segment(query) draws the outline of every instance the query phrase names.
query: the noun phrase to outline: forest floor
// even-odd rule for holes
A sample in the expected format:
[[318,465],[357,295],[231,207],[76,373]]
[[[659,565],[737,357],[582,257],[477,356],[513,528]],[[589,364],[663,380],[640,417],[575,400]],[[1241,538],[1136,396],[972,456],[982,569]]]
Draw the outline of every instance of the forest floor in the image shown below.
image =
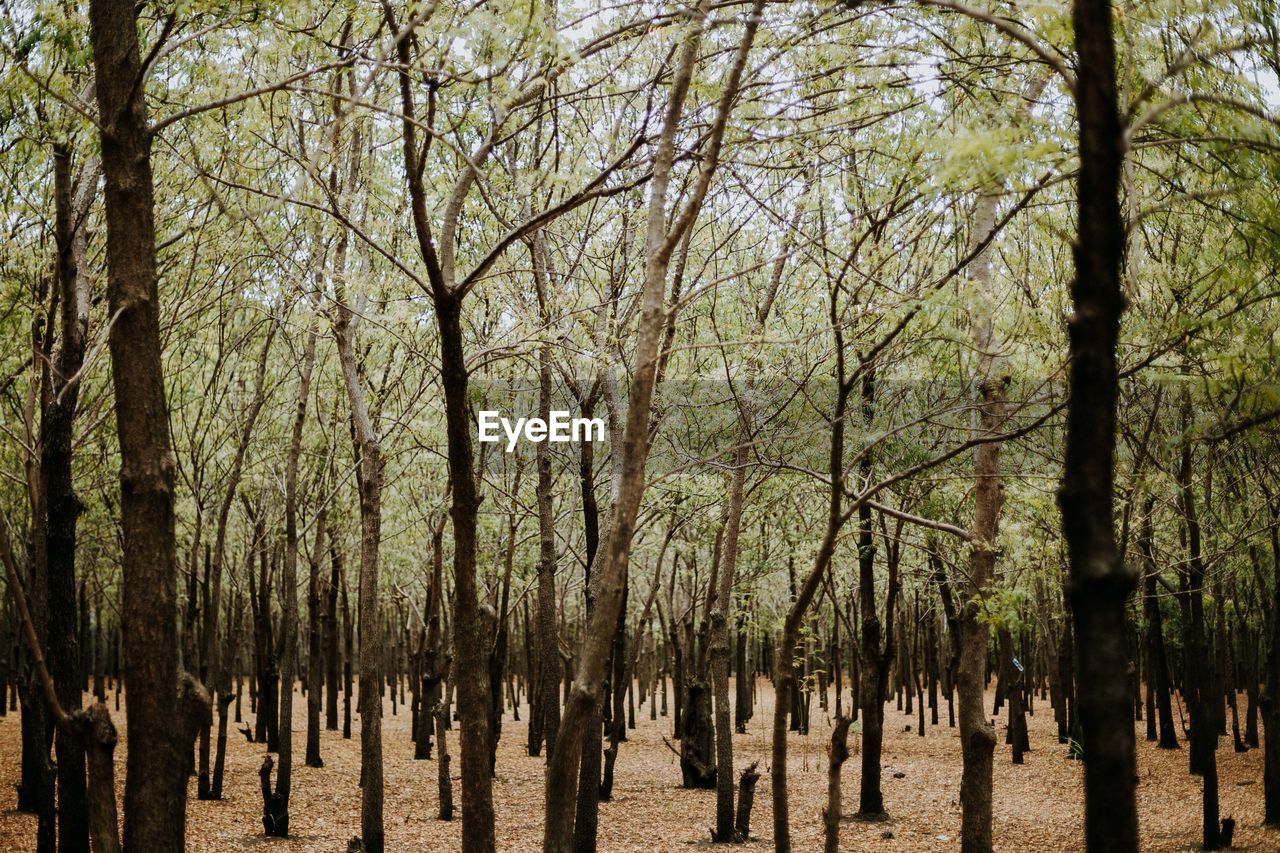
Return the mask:
[[[321,770],[301,765],[305,736],[305,699],[295,697],[295,761],[290,840],[263,838],[258,772],[264,751],[233,730],[229,739],[224,799],[218,802],[197,802],[192,779],[187,822],[188,850],[343,851],[360,824],[358,720],[353,721],[354,739],[344,741],[338,732],[323,731]],[[940,709],[940,726],[926,725],[925,738],[917,736],[914,721],[890,703],[886,709],[882,788],[890,819],[883,823],[844,822],[841,829],[842,850],[958,850],[960,752],[957,731],[948,727],[945,702]],[[681,790],[678,760],[662,739],[672,731],[670,717],[652,721],[646,704],[637,709],[637,727],[620,749],[613,802],[601,804],[599,834],[601,851],[688,851],[706,847],[714,817],[714,791]],[[998,851],[1052,851],[1081,849],[1083,813],[1080,763],[1066,758],[1047,702],[1038,702],[1029,723],[1030,751],[1023,766],[1014,766],[1003,740],[1004,718],[1000,715],[994,782],[994,835]],[[407,707],[393,717],[389,700],[384,709],[387,850],[392,851],[439,851],[459,848],[460,818],[448,823],[437,821],[436,763],[413,761]],[[1196,850],[1200,834],[1200,783],[1187,773],[1187,749],[1163,752],[1144,740],[1145,724],[1138,724],[1139,807],[1144,851]],[[511,721],[509,712],[503,724],[494,789],[498,847],[504,851],[534,851],[540,848],[543,808],[543,759],[526,755],[526,723]],[[790,735],[789,768],[793,844],[798,851],[820,851],[830,717],[814,700],[810,736]],[[1262,750],[1237,754],[1225,738],[1218,753],[1222,815],[1236,819],[1235,849],[1280,851],[1280,830],[1263,829]],[[759,760],[761,772],[752,819],[752,842],[740,849],[771,850],[772,829],[768,763],[772,694],[767,681],[760,681],[757,707],[746,734],[735,735],[735,765]],[[14,810],[20,763],[20,719],[14,712],[0,721],[0,851],[33,850],[35,820]],[[861,738],[850,737],[856,752],[844,768],[845,808],[856,810]],[[116,754],[118,784],[123,785],[126,739],[122,711],[113,713],[122,736]],[[456,800],[459,796],[457,729],[449,733]]]

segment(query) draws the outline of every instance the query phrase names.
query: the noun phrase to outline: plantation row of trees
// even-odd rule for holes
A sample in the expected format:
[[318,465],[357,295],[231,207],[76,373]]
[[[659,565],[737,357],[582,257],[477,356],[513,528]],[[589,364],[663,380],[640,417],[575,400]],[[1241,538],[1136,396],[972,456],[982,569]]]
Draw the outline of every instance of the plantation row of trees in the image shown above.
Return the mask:
[[[1047,698],[1067,751],[1083,758],[1087,849],[1136,850],[1135,719],[1165,748],[1190,735],[1189,770],[1204,778],[1204,847],[1223,844],[1214,753],[1229,725],[1238,750],[1266,743],[1266,821],[1280,822],[1280,642],[1280,480],[1276,465],[1277,104],[1280,19],[1272,2],[973,7],[947,0],[894,4],[708,0],[609,7],[542,0],[510,4],[75,4],[29,1],[3,8],[0,197],[2,299],[0,547],[7,590],[0,686],[22,705],[20,808],[38,815],[38,850],[183,850],[188,776],[202,799],[222,796],[227,744],[251,694],[267,835],[287,835],[295,753],[321,766],[321,725],[361,740],[361,847],[384,850],[384,751],[435,761],[439,818],[460,814],[464,850],[495,849],[492,777],[504,717],[528,713],[528,754],[546,756],[544,850],[592,850],[635,706],[670,715],[685,787],[715,787],[714,841],[744,841],[759,768],[735,760],[733,734],[755,710],[755,673],[772,679],[771,843],[791,850],[786,732],[808,731],[812,698],[835,704],[826,846],[836,850],[849,725],[862,732],[857,813],[882,819],[881,747],[889,699],[960,729],[963,850],[991,850],[994,730],[983,690],[995,679],[1015,762],[1029,746],[1023,714]],[[523,417],[567,410],[608,423],[604,443],[477,443],[479,410]],[[118,834],[109,703],[124,687],[128,735],[122,837]],[[413,743],[382,742],[386,695],[413,717]],[[290,720],[305,712],[306,744],[295,750]]]

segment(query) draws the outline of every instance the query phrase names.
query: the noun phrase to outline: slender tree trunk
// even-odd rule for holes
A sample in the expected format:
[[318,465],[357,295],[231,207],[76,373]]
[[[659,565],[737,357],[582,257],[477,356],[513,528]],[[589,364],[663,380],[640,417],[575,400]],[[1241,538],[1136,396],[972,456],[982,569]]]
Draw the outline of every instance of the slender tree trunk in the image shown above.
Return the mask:
[[[1280,826],[1280,572],[1273,572],[1271,596],[1271,633],[1267,655],[1265,688],[1261,701],[1264,718],[1264,824],[1268,826]],[[1273,566],[1280,566],[1280,506],[1268,490],[1266,496],[1270,512],[1270,542]]]
[[[1145,514],[1140,530],[1138,546],[1143,558],[1145,572],[1144,589],[1144,605],[1147,624],[1148,668],[1147,681],[1153,697],[1159,725],[1158,746],[1162,749],[1177,749],[1179,744],[1174,724],[1161,610],[1157,596],[1157,567],[1152,546],[1152,516],[1155,505],[1154,498],[1148,497],[1145,506]],[[1153,718],[1148,721],[1149,730],[1155,723]]]
[[722,86],[716,115],[706,135],[698,176],[673,224],[668,224],[667,193],[675,157],[676,138],[710,4],[702,0],[680,45],[654,161],[646,228],[646,261],[632,381],[623,443],[614,452],[620,454],[620,481],[605,547],[597,568],[599,585],[596,606],[588,627],[577,676],[562,718],[561,729],[576,736],[560,739],[546,774],[546,814],[543,845],[545,853],[568,851],[572,843],[578,769],[582,744],[582,727],[589,718],[604,678],[610,637],[619,617],[636,518],[645,486],[645,468],[649,449],[650,409],[657,377],[658,349],[666,323],[665,286],[671,255],[696,217],[717,165],[721,144],[763,8],[763,0],[754,0],[744,33]]
[[[454,537],[454,646],[460,673],[486,672],[488,643],[479,614],[480,605],[476,585],[476,532],[478,503],[467,396],[468,380],[461,323],[461,296],[455,293],[440,293],[436,295],[436,316],[440,332],[442,385],[444,390],[452,497],[451,513]],[[469,853],[487,853],[494,849],[494,818],[489,757],[488,709],[490,704],[488,679],[468,676],[457,681],[459,719],[462,724],[461,734],[463,849]]]
[[321,592],[320,568],[324,558],[324,528],[328,519],[323,508],[317,520],[313,549],[308,561],[308,618],[307,729],[305,763],[307,767],[320,768],[324,766],[320,751],[321,733],[321,705],[325,682],[325,666],[322,635]]
[[843,765],[849,756],[847,738],[851,721],[846,717],[837,716],[828,748],[828,777],[827,802],[823,810],[824,834],[824,853],[839,853],[839,825],[842,814],[842,796],[841,773]]
[[[82,506],[73,488],[72,465],[73,426],[79,391],[78,373],[84,362],[89,306],[89,281],[83,270],[87,243],[83,225],[98,182],[97,162],[90,162],[82,171],[80,190],[73,195],[70,151],[59,146],[54,152],[57,270],[60,299],[60,343],[50,385],[51,395],[43,406],[41,434],[41,492],[46,516],[44,522],[47,593],[49,669],[63,710],[71,715],[81,708],[81,644],[77,642],[77,611],[82,621],[87,617],[82,586],[78,609],[76,597],[76,525]],[[56,733],[59,850],[74,853],[89,851],[89,835],[84,740],[61,728]]]
[[338,702],[341,658],[340,643],[341,633],[338,618],[338,608],[339,590],[341,583],[341,559],[336,545],[331,538],[329,550],[331,564],[328,587],[326,591],[327,599],[325,622],[326,706],[326,730],[338,731]]
[[[259,358],[255,375],[253,395],[242,426],[218,510],[211,560],[206,553],[205,576],[205,609],[203,627],[205,648],[203,658],[205,666],[204,681],[206,689],[213,695],[226,684],[226,662],[221,655],[221,643],[219,625],[223,569],[225,561],[227,532],[231,508],[237,495],[246,457],[255,426],[266,399],[266,370],[276,329],[274,323],[269,329]],[[200,732],[200,747],[197,792],[198,799],[221,799],[212,792],[222,790],[222,778],[216,775],[210,780],[209,753],[210,729]],[[267,719],[260,714],[264,724]]]
[[[351,411],[352,432],[357,458],[357,480],[360,508],[361,545],[358,589],[360,662],[359,709],[361,721],[361,777],[362,783],[361,838],[367,853],[381,853],[384,849],[381,673],[382,669],[382,625],[378,596],[379,555],[381,532],[381,497],[383,481],[383,463],[379,435],[368,405],[356,359],[354,313],[346,303],[345,288],[338,289],[338,315],[335,325],[341,367]],[[345,233],[339,245],[339,257],[335,262],[336,276],[340,284],[345,275],[344,261],[346,238]]]
[[[995,733],[982,711],[989,627],[979,620],[975,597],[985,596],[994,574],[1002,499],[1001,442],[989,441],[974,448],[974,517],[969,559],[969,577],[958,608],[954,601],[948,614],[954,646],[952,668],[958,698],[962,761],[961,794],[962,823],[961,840],[964,853],[986,853],[992,847],[992,773]],[[977,361],[972,377],[977,390],[977,435],[990,436],[999,432],[1005,423],[1007,390],[1011,376],[994,329],[998,295],[991,282],[992,270],[990,243],[995,233],[998,193],[991,187],[977,197],[971,247],[977,250],[965,271],[975,286],[976,304],[972,321],[973,348]],[[1028,107],[1038,99],[1048,81],[1042,77],[1032,80],[1024,101]]]
[[[1209,654],[1203,596],[1205,569],[1201,548],[1201,533],[1191,477],[1192,455],[1190,443],[1184,442],[1178,476],[1182,505],[1186,526],[1188,553],[1188,575],[1187,594],[1190,616],[1187,632],[1189,699],[1191,714],[1191,748],[1197,759],[1197,769],[1202,778],[1202,847],[1206,850],[1217,850],[1221,846],[1220,839],[1218,776],[1216,757],[1218,734],[1213,704],[1221,704],[1221,692],[1216,689],[1209,668]],[[1188,428],[1190,420],[1190,403],[1188,398],[1184,412],[1184,428]]]
[[[579,787],[575,815],[573,850],[577,853],[595,853],[597,839],[602,753],[601,693],[598,696],[584,723],[579,772]],[[595,494],[594,451],[592,442],[582,442],[579,452],[579,481],[582,504],[586,560],[585,573],[586,599],[585,616],[590,621],[595,605],[595,588],[592,582],[592,572],[599,546],[599,513]],[[594,390],[579,401],[582,417],[592,417],[599,388],[598,382]],[[559,662],[557,656],[541,661],[539,668],[551,665],[550,661]],[[547,701],[558,702],[558,695],[550,693]],[[539,703],[539,720],[546,718]],[[558,724],[560,711],[557,707],[556,720]],[[533,713],[529,727],[533,730]]]
[[[268,835],[288,836],[289,830],[289,803],[292,779],[292,733],[294,680],[298,627],[296,581],[299,542],[297,480],[298,468],[316,348],[317,327],[314,319],[308,330],[299,380],[296,408],[285,472],[285,550],[281,590],[283,602],[280,681],[281,685],[279,747],[279,762],[275,790],[280,815],[275,822],[276,832],[268,831]],[[315,682],[308,678],[308,747],[310,747],[312,730],[310,708],[318,702]],[[319,522],[316,542],[323,542],[323,521]],[[313,596],[309,596],[309,612],[314,617]],[[313,589],[315,572],[313,568],[309,589]],[[318,752],[318,726],[315,732]]]
[[[551,665],[558,657],[558,637],[555,577],[557,565],[553,505],[553,485],[551,451],[548,442],[539,442],[535,449],[537,468],[536,498],[539,524],[539,558],[537,574],[537,615],[539,646],[543,651],[538,705],[542,718],[541,729],[548,761],[555,749],[560,721],[560,705],[557,700],[559,667]],[[550,417],[552,386],[552,355],[550,343],[544,342],[539,349],[539,385],[538,416],[546,422]],[[530,246],[541,317],[544,323],[551,322],[548,303],[547,261],[541,243],[535,242]]]
[[1116,351],[1124,300],[1120,283],[1126,234],[1118,201],[1125,144],[1118,107],[1112,15],[1109,0],[1073,0],[1073,23],[1077,55],[1076,105],[1079,124],[1078,231],[1074,252],[1076,275],[1071,287],[1074,315],[1069,324],[1070,373],[1064,470],[1059,500],[1070,568],[1069,589],[1079,654],[1079,721],[1085,737],[1085,844],[1091,850],[1132,851],[1138,848],[1135,784],[1135,738],[1126,673],[1126,602],[1137,580],[1119,556],[1114,537],[1113,472],[1118,384]]
[[[716,822],[713,840],[719,842],[736,841],[734,805],[733,744],[731,725],[729,690],[731,605],[738,555],[749,448],[754,432],[753,392],[758,371],[758,352],[749,352],[744,387],[741,392],[726,515],[720,572],[710,619],[710,657],[712,686],[715,710],[715,734],[717,779]],[[756,309],[751,335],[757,339],[762,335],[782,281],[785,262],[792,243],[793,227],[786,231],[780,254],[772,266],[769,282]],[[798,204],[791,225],[795,225],[801,208]]]

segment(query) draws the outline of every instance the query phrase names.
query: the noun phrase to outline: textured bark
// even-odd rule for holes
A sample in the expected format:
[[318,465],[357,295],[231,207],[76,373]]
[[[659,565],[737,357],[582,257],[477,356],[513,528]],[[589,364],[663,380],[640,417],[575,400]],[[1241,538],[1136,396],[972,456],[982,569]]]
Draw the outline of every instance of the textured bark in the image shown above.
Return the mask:
[[[892,598],[884,623],[880,619],[875,594],[874,573],[875,551],[870,507],[865,504],[859,508],[858,556],[859,572],[859,609],[862,619],[860,630],[860,706],[863,735],[858,814],[861,819],[875,821],[887,819],[881,787],[881,765],[884,719],[884,705],[887,698],[889,668],[892,660],[892,641],[893,623]],[[864,404],[870,406],[869,397]]]
[[[83,508],[73,488],[72,465],[73,427],[80,385],[78,374],[84,362],[89,308],[89,282],[84,272],[86,238],[83,225],[98,182],[97,163],[91,161],[82,171],[80,191],[73,193],[70,151],[60,147],[54,153],[57,265],[60,343],[51,375],[50,394],[43,404],[40,446],[41,492],[44,507],[45,563],[48,603],[48,665],[63,710],[70,715],[81,708],[82,682],[81,650],[87,631],[83,585],[77,608],[75,551],[77,519]],[[69,853],[88,852],[89,836],[84,740],[60,727],[56,736],[59,850]]]
[[309,767],[320,768],[324,766],[320,751],[321,709],[326,674],[323,645],[320,568],[324,559],[324,530],[327,518],[323,510],[317,520],[313,550],[308,560],[308,645],[307,696],[307,729],[305,753],[305,764]]
[[342,585],[341,596],[343,623],[343,717],[342,738],[351,739],[351,711],[353,688],[354,628],[351,616],[347,578],[344,572],[341,581]]
[[130,736],[125,783],[124,850],[131,851],[181,850],[185,845],[186,745],[172,721],[173,699],[177,681],[176,556],[173,513],[175,468],[171,448],[162,369],[149,130],[137,29],[137,6],[128,0],[93,0],[89,7],[105,188],[109,312],[112,317],[110,348],[121,461],[122,605],[124,676],[130,690],[126,719]]
[[[597,840],[602,753],[601,692],[583,724],[579,786],[575,815],[573,848],[576,853],[595,853]],[[599,513],[595,494],[593,442],[581,442],[579,449],[579,483],[582,505],[586,561],[584,583],[586,587],[586,618],[590,620],[595,604],[595,589],[591,579],[591,569],[595,562],[599,544]],[[592,417],[601,385],[598,381],[590,393],[578,397],[582,417]],[[552,701],[558,702],[559,696],[552,694]],[[531,717],[530,728],[532,734],[534,725]],[[559,712],[557,708],[556,717],[558,723]]]
[[1024,752],[1029,750],[1029,746],[1023,697],[1025,692],[1023,675],[1013,664],[1015,649],[1012,634],[1008,628],[1002,626],[998,633],[999,651],[1001,662],[1001,679],[1006,685],[1006,698],[1008,706],[1006,743],[1012,746],[1012,764],[1024,764]]
[[[278,687],[279,675],[271,606],[274,552],[268,541],[263,508],[260,504],[248,510],[253,522],[253,543],[257,551],[258,571],[256,576],[250,571],[250,599],[254,630],[255,683],[257,690],[254,704],[255,720],[254,734],[257,742],[265,743],[269,752],[278,751],[279,723]],[[251,557],[247,564],[253,566]]]
[[[1261,700],[1264,722],[1264,825],[1280,827],[1280,572],[1274,572],[1271,593],[1271,632],[1267,657],[1265,688]],[[1280,566],[1280,505],[1268,491],[1266,495],[1270,513],[1270,543],[1273,566]]]
[[[548,442],[539,442],[535,449],[537,468],[536,498],[539,526],[539,558],[537,574],[537,621],[538,645],[544,654],[541,661],[538,705],[541,716],[541,731],[549,761],[554,752],[560,721],[560,704],[558,700],[559,667],[552,664],[558,659],[558,639],[555,577],[557,564],[553,507],[553,485],[551,451]],[[539,349],[539,383],[538,416],[546,422],[550,417],[552,386],[552,351],[550,342],[544,342]],[[530,246],[541,319],[545,325],[551,321],[548,303],[547,259],[543,245],[536,239]]]
[[330,569],[329,582],[326,590],[325,641],[326,693],[325,697],[326,713],[325,729],[334,731],[338,730],[338,696],[341,691],[339,684],[341,660],[340,642],[341,636],[338,607],[339,591],[341,583],[341,560],[336,545],[331,541],[329,549],[330,559]]
[[842,815],[842,799],[841,770],[849,755],[847,738],[851,722],[848,717],[836,717],[828,749],[828,772],[827,801],[823,811],[824,835],[824,853],[839,853],[839,826]]
[[[88,780],[85,806],[87,831],[94,853],[116,853],[120,850],[115,795],[113,753],[116,742],[116,732],[108,710],[102,702],[96,703],[86,711],[78,709],[69,714],[61,706],[53,679],[49,673],[37,634],[37,628],[22,587],[7,530],[0,523],[0,562],[5,569],[7,586],[15,605],[22,635],[27,644],[31,656],[33,688],[38,688],[43,694],[42,699],[51,719],[61,733],[77,739],[87,755]],[[37,845],[48,843],[37,839]]]
[[[734,723],[736,733],[746,734],[748,723],[753,716],[754,661],[749,657],[749,644],[745,613],[740,613],[737,620],[736,645],[737,674],[735,681],[735,698]],[[837,694],[841,691],[837,679]]]
[[[289,824],[289,800],[291,791],[293,756],[292,734],[294,681],[297,647],[298,624],[296,580],[299,547],[297,477],[315,354],[317,328],[314,319],[309,328],[302,361],[295,412],[285,470],[285,552],[281,583],[282,605],[281,682],[279,746],[279,764],[276,783],[275,834],[268,828],[267,835],[287,836]],[[308,748],[313,731],[311,709],[314,704],[318,723],[318,696],[315,682],[308,678]],[[317,543],[323,540],[323,520],[318,525]],[[313,728],[318,752],[318,725]],[[314,604],[309,609],[314,622]],[[314,587],[314,571],[309,590]],[[309,595],[309,605],[315,598]]]
[[[985,593],[993,575],[996,555],[994,542],[998,529],[1000,495],[998,456],[989,452],[995,445],[979,445],[975,457],[975,540],[971,547],[969,565],[969,585],[960,609],[957,675],[958,713],[963,764],[960,796],[962,808],[962,849],[968,853],[984,853],[992,849],[991,799],[993,754],[997,735],[984,713],[983,698],[989,627],[977,618],[977,605],[971,602],[972,595]],[[995,431],[1003,418],[1002,398],[994,395],[979,410],[980,426],[987,431]]]
[[812,571],[799,591],[786,617],[774,664],[775,705],[772,724],[771,777],[775,849],[781,853],[790,853],[791,848],[787,783],[787,715],[795,685],[793,655],[805,613],[833,559],[839,534],[849,515],[841,510],[843,482],[844,422],[851,385],[841,376],[833,413],[829,465],[830,484],[828,515],[824,537],[820,544]]
[[[25,675],[19,678],[19,696],[21,703],[22,767],[17,796],[19,810],[37,815],[35,846],[38,853],[54,853],[57,841],[53,769],[49,756],[54,730],[49,707],[39,698],[37,686]],[[32,633],[23,636],[18,652],[25,643],[26,654],[21,667],[42,653],[48,630],[48,584],[46,560],[47,537],[40,524],[46,519],[40,453],[28,451],[21,454],[31,521],[29,529],[29,566],[26,581],[29,585]],[[48,286],[47,278],[41,276],[35,288],[36,303],[44,309],[34,313],[30,327],[30,356],[36,375],[29,385],[22,410],[23,436],[27,447],[35,449],[38,441],[36,419],[51,397],[51,370],[54,329],[51,317],[56,313],[59,290]]]
[[[441,294],[436,303],[436,316],[440,331],[442,384],[444,390],[450,478],[452,485],[451,515],[454,538],[454,647],[460,672],[477,673],[486,672],[489,642],[484,635],[476,582],[476,540],[479,499],[476,487],[471,431],[467,400],[468,373],[464,359],[460,296]],[[490,701],[488,679],[466,676],[457,681],[458,716],[461,723],[460,744],[462,780],[463,849],[469,853],[487,853],[495,848],[488,718]]]
[[750,841],[750,821],[754,800],[755,788],[760,777],[757,762],[753,762],[744,768],[739,778],[737,811],[735,822],[735,830],[739,839],[743,841]]
[[[431,544],[431,573],[428,589],[426,614],[427,622],[423,665],[422,710],[423,715],[415,748],[415,759],[431,759],[432,735],[438,733],[443,742],[444,728],[437,725],[439,707],[442,703],[444,681],[447,676],[450,661],[444,645],[442,624],[443,600],[443,534],[448,518],[445,513],[440,513],[432,529]],[[441,792],[442,802],[445,792],[443,788]],[[449,782],[446,775],[441,781]]]
[[[1209,668],[1209,651],[1204,609],[1204,584],[1206,571],[1201,548],[1201,532],[1191,478],[1192,456],[1190,444],[1184,442],[1178,474],[1181,501],[1185,524],[1188,553],[1186,596],[1190,617],[1186,627],[1188,702],[1191,720],[1191,751],[1195,765],[1193,772],[1202,776],[1202,847],[1206,850],[1217,850],[1221,846],[1220,835],[1218,777],[1216,757],[1218,735],[1213,706],[1221,704],[1221,693],[1215,687]],[[1191,412],[1189,398],[1184,411],[1184,430],[1189,429]]]
[[[450,510],[454,536],[454,646],[459,671],[470,674],[487,671],[489,644],[483,633],[476,583],[476,517],[479,504],[467,396],[469,383],[461,318],[465,290],[456,283],[455,244],[460,203],[476,176],[477,164],[486,158],[493,148],[492,137],[454,185],[439,236],[439,248],[429,217],[418,138],[411,74],[411,37],[397,38],[397,57],[401,66],[398,79],[403,119],[403,155],[412,225],[421,258],[428,270],[428,293],[434,305],[441,350],[440,375],[445,401],[446,438],[452,495]],[[466,677],[457,683],[462,785],[463,849],[467,853],[489,853],[495,846],[488,720],[490,703],[488,678]],[[399,29],[388,13],[388,20],[393,30]],[[434,109],[428,108],[428,122],[434,117]]]
[[[369,408],[356,359],[353,313],[345,301],[345,293],[339,290],[337,319],[335,329],[343,378],[351,411],[352,432],[357,460],[357,482],[360,510],[359,631],[360,661],[359,710],[361,721],[361,777],[362,783],[361,839],[367,853],[382,853],[384,847],[381,673],[382,669],[382,626],[378,596],[379,554],[381,531],[381,497],[383,482],[383,464],[379,436]],[[343,265],[337,261],[338,277],[343,276]]]
[[[883,621],[876,600],[875,577],[875,550],[871,507],[863,502],[858,508],[858,607],[861,618],[860,635],[860,687],[859,696],[863,733],[858,816],[865,820],[886,820],[881,783],[884,706],[888,693],[889,672],[896,653],[894,628],[897,617],[896,608],[900,585],[898,573],[900,554],[897,534],[891,540],[886,536],[887,577]],[[867,369],[861,384],[861,409],[864,430],[869,432],[874,411],[875,373],[872,367]],[[872,453],[864,451],[859,473],[862,483],[869,483],[872,475]],[[895,532],[900,535],[903,524],[899,521]]]
[[[717,770],[714,758],[711,700],[710,686],[699,679],[686,684],[684,727],[684,734],[681,739],[680,760],[683,787],[689,789],[710,789],[716,786]],[[733,839],[714,839],[718,841]]]
[[438,818],[443,821],[452,821],[454,813],[453,792],[450,771],[451,759],[447,742],[448,705],[437,701],[435,713],[436,727],[438,735],[437,787],[438,791]]
[[86,749],[88,780],[86,814],[89,835],[94,853],[119,853],[120,849],[113,755],[117,740],[117,733],[105,703],[97,702],[75,718],[81,739]]
[[262,822],[265,835],[269,837],[288,837],[289,817],[286,804],[279,794],[273,793],[271,787],[271,774],[275,763],[269,753],[264,759],[259,769],[260,789],[263,802]]
[[1121,278],[1125,237],[1119,198],[1125,141],[1118,106],[1111,6],[1108,0],[1073,0],[1073,24],[1077,55],[1076,105],[1079,124],[1078,229],[1074,251],[1075,277],[1071,287],[1074,315],[1069,324],[1070,369],[1064,472],[1059,498],[1070,569],[1069,591],[1079,653],[1078,668],[1078,714],[1085,741],[1085,845],[1091,850],[1136,851],[1138,839],[1135,793],[1135,739],[1127,678],[1126,601],[1137,583],[1133,572],[1120,559],[1114,538],[1113,473],[1118,385],[1116,349],[1123,306]]

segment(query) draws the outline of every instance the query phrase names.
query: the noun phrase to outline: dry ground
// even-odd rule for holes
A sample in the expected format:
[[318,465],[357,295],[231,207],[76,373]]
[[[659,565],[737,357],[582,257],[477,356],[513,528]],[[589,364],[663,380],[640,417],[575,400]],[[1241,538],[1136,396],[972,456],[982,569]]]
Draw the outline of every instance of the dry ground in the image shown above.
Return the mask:
[[[286,841],[262,838],[257,771],[262,751],[233,731],[229,744],[225,798],[220,802],[196,802],[192,783],[187,832],[189,850],[340,851],[359,829],[359,739],[346,741],[336,732],[323,732],[323,769],[300,766],[305,738],[305,700],[295,698],[295,780],[290,825],[297,836]],[[913,722],[891,704],[887,707],[883,787],[890,821],[878,824],[844,823],[842,850],[958,850],[959,744],[955,730],[947,727],[944,703],[940,727],[927,726],[924,739],[903,728]],[[650,722],[647,705],[638,710],[638,726],[619,754],[614,802],[601,805],[601,851],[689,851],[705,846],[713,820],[714,792],[681,790],[678,762],[661,738],[671,733],[669,717]],[[1011,765],[1008,746],[998,746],[995,776],[995,836],[997,851],[1079,850],[1082,826],[1081,768],[1058,743],[1048,704],[1037,703],[1038,712],[1029,721],[1032,750],[1024,766]],[[461,823],[436,821],[435,763],[413,761],[407,712],[391,717],[389,701],[385,709],[386,831],[389,852],[457,850]],[[1199,781],[1186,774],[1186,749],[1165,753],[1146,743],[1139,727],[1139,795],[1144,851],[1197,850],[1200,807]],[[525,723],[505,722],[494,789],[499,850],[536,851],[541,840],[543,760],[525,755]],[[797,851],[821,850],[820,810],[825,797],[825,750],[830,718],[815,703],[811,736],[790,736],[792,834]],[[1236,848],[1257,851],[1280,851],[1280,831],[1262,828],[1262,752],[1235,753],[1226,739],[1218,753],[1223,815],[1237,819]],[[20,760],[19,719],[12,713],[0,722],[0,850],[31,850],[35,820],[13,811]],[[760,759],[762,772],[768,765],[771,691],[761,682],[762,701],[746,734],[734,736],[737,763]],[[742,849],[771,850],[770,790],[767,773],[759,783],[752,823],[754,841]],[[858,754],[844,768],[846,808],[856,808]],[[122,785],[127,738],[121,713],[115,714],[122,741],[116,753],[118,782]],[[457,731],[449,733],[457,778]]]

